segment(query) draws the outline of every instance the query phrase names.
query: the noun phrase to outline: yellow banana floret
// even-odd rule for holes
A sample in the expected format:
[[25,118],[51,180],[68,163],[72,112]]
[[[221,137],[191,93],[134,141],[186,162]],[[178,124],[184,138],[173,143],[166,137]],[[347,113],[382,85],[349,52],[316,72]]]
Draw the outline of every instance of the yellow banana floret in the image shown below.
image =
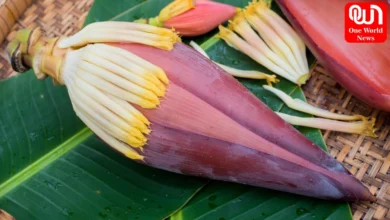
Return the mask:
[[139,154],[129,146],[118,140],[106,132],[99,126],[86,116],[76,107],[75,109],[76,113],[85,124],[95,133],[101,138],[108,144],[115,149],[126,156],[131,159],[138,160],[142,160],[144,157]]
[[147,142],[147,135],[151,132],[149,120],[138,110],[136,106],[143,108],[156,108],[160,103],[160,97],[164,97],[168,80],[164,71],[160,68],[125,50],[112,46],[100,44],[94,44],[68,52],[64,61],[62,73],[63,81],[68,88],[75,111],[84,122],[97,134],[105,141],[119,151],[132,158],[142,159],[142,156],[130,148],[142,148]]
[[[13,68],[17,71],[23,72],[30,68],[34,68],[37,78],[41,80],[49,76],[56,82],[67,87],[75,112],[86,125],[104,141],[120,152],[132,159],[143,159],[142,148],[147,144],[148,136],[151,132],[149,119],[144,115],[145,109],[156,109],[160,104],[160,99],[164,97],[169,83],[169,79],[163,69],[130,52],[125,49],[116,47],[120,44],[103,44],[107,43],[135,43],[153,46],[166,50],[172,50],[174,43],[182,41],[175,32],[176,31],[139,23],[108,21],[110,22],[97,22],[89,25],[71,37],[46,38],[39,30],[19,30],[15,38],[6,49],[12,63]],[[194,2],[177,0],[163,12],[167,15],[175,15],[191,8]]]
[[125,43],[138,43],[152,46],[166,50],[171,50],[175,42],[180,42],[180,39],[174,31],[158,27],[153,27],[149,25],[129,22],[122,22],[108,21],[106,22],[97,22],[87,26],[73,36],[60,39],[58,46],[60,48],[81,47],[91,43],[112,43],[116,42]]
[[162,23],[169,19],[181,14],[195,7],[195,0],[175,0],[166,6],[166,7],[161,10],[158,16],[158,20],[162,26]]
[[111,55],[117,54],[125,58],[126,58],[127,62],[132,62],[144,69],[155,75],[157,78],[165,84],[168,84],[169,81],[167,77],[165,72],[159,67],[141,58],[130,52],[123,49],[103,44],[95,44],[94,47],[97,48],[103,48],[107,51],[105,52]]

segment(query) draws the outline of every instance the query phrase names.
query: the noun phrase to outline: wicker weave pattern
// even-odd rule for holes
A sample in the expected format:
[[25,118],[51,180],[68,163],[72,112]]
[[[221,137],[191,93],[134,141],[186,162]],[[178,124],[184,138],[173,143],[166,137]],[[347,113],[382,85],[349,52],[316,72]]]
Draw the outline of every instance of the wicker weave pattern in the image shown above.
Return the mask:
[[7,37],[7,38],[0,47],[0,78],[5,78],[16,74],[12,70],[7,60],[8,59],[4,50],[7,44],[14,36],[16,31],[22,28],[31,28],[40,27],[49,36],[70,35],[78,31],[82,25],[84,21],[88,11],[92,4],[93,0],[36,0],[25,12],[18,20]]
[[329,131],[322,131],[331,155],[344,164],[345,167],[357,178],[362,181],[377,198],[377,203],[364,202],[351,204],[354,219],[390,219],[390,188],[388,189],[390,178],[388,174],[390,165],[390,156],[389,152],[390,146],[390,115],[373,108],[363,103],[355,98],[338,84],[333,78],[329,76],[321,66],[316,66],[311,79],[304,87],[306,97],[309,103],[334,112],[348,114],[361,114],[366,116],[370,116],[377,119],[376,127],[379,137],[375,139],[357,135],[352,135]]
[[2,43],[5,38],[12,28],[16,21],[32,3],[32,0],[0,0],[0,43]]
[[15,220],[15,218],[10,215],[10,214],[5,211],[1,209],[0,210],[0,220]]
[[[375,139],[357,135],[352,135],[335,132],[325,131],[323,133],[325,139],[331,155],[344,164],[349,171],[365,184],[378,199],[377,203],[372,203],[364,202],[351,204],[354,219],[390,219],[390,187],[390,175],[388,174],[390,165],[390,115],[375,109],[361,102],[353,97],[332,79],[324,70],[321,66],[316,66],[311,79],[304,87],[304,89],[308,102],[317,106],[336,112],[347,114],[360,114],[377,118],[377,125],[379,138]],[[69,35],[77,31],[81,26],[93,1],[94,0],[38,0],[21,16],[6,39],[11,40],[17,30],[23,27],[32,28],[39,26],[50,36]],[[7,41],[0,46],[0,78],[8,77],[15,74],[10,68],[4,51]]]

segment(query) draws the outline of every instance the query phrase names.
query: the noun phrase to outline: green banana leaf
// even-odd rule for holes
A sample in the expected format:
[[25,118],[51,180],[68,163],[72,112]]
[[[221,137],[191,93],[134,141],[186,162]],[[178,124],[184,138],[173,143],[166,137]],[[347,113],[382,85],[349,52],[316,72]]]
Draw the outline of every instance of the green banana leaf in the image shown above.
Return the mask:
[[[207,186],[207,180],[174,174],[141,165],[127,159],[110,148],[91,133],[73,112],[66,89],[59,86],[53,86],[50,80],[37,81],[33,73],[30,71],[22,75],[0,82],[0,177],[0,208],[5,210],[18,219],[162,219],[169,216],[173,219],[281,219],[352,219],[348,204],[326,201],[242,185],[212,181]],[[110,20],[132,21],[141,17],[148,17],[157,15],[160,9],[170,2],[169,0],[118,0],[114,1],[96,0],[86,20],[86,24],[97,21]],[[207,35],[192,39],[199,43],[213,59],[227,65],[243,69],[255,69],[266,72],[270,72],[239,52],[229,47],[223,42],[212,37],[217,31],[213,31]],[[296,115],[303,115],[284,106],[282,102],[262,88],[263,82],[256,80],[239,80],[253,93],[274,110]],[[304,99],[302,89],[282,79],[276,86],[295,97]],[[326,146],[318,129],[297,128],[305,135],[326,150]],[[223,2],[240,7],[246,6],[249,0],[219,0]],[[311,64],[315,60],[310,54]],[[275,11],[281,12],[274,6]]]
[[0,159],[0,208],[5,210],[18,219],[97,219],[101,218],[114,219],[161,219],[167,217],[177,210],[191,198],[206,182],[205,180],[178,175],[144,166],[130,160],[113,150],[93,135],[91,131],[84,126],[74,113],[65,87],[53,86],[51,80],[37,81],[32,70],[22,75],[0,82]]

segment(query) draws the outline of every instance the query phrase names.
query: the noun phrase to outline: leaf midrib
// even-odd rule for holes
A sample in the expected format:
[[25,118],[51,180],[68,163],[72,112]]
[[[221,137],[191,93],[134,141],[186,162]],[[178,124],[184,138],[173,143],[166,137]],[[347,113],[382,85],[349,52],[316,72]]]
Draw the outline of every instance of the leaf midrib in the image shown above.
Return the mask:
[[86,127],[71,137],[54,149],[46,154],[42,157],[19,172],[0,185],[0,198],[6,194],[19,185],[46,167],[51,163],[77,146],[89,137],[93,135],[92,131]]

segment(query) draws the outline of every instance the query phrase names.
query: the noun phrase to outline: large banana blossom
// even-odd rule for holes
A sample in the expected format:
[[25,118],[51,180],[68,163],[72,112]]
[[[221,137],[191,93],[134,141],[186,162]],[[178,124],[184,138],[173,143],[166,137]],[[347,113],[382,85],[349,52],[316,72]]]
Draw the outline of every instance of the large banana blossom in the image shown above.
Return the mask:
[[68,38],[44,38],[38,30],[20,32],[8,48],[12,63],[16,70],[24,71],[32,66],[39,79],[43,79],[47,75],[51,76],[55,81],[67,87],[76,113],[86,125],[110,146],[130,158],[147,165],[178,173],[246,184],[326,199],[349,200],[374,200],[373,195],[338,162],[278,116],[230,75],[211,61],[190,47],[182,43],[175,33],[170,30],[142,24],[119,22],[103,22],[91,24],[75,35]]

